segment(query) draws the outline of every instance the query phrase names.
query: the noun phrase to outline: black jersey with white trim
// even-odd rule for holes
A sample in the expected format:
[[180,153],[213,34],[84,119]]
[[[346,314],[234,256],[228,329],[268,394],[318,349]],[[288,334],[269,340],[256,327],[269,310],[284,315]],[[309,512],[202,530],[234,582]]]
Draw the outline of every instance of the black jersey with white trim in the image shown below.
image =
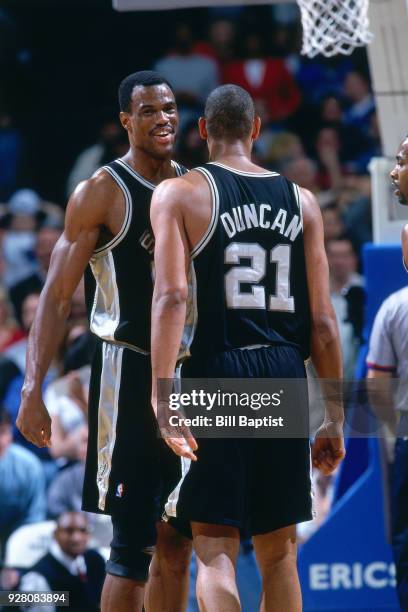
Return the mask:
[[[150,206],[154,185],[139,174],[122,159],[118,159],[102,167],[117,184],[123,193],[125,202],[125,218],[119,233],[107,243],[94,251],[85,277],[88,311],[91,331],[101,339],[129,347],[146,354],[150,353],[150,337],[151,305],[153,286],[152,274],[153,266],[154,238],[150,223]],[[171,162],[178,176],[185,174],[187,169],[175,162]]]
[[303,237],[302,214],[299,187],[275,172],[253,173],[239,171],[214,162],[195,169],[205,177],[212,193],[213,211],[207,232],[191,254],[194,268],[197,315],[197,322],[190,348],[190,355],[208,354],[245,346],[277,344],[296,345],[305,359],[310,355],[310,314]]

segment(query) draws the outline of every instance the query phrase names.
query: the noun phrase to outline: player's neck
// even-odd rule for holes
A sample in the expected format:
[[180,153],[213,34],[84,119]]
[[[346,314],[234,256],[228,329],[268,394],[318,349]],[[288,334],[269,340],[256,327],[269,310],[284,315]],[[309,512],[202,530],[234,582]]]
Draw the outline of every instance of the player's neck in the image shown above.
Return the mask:
[[141,150],[133,151],[131,148],[128,153],[123,158],[123,160],[145,179],[154,184],[159,184],[163,179],[172,178],[176,175],[171,162],[171,157],[160,159],[155,159]]
[[210,153],[210,161],[220,162],[226,165],[239,168],[240,167],[249,165],[253,165],[251,161],[251,148],[245,143],[240,141],[232,143],[221,142],[211,142]]

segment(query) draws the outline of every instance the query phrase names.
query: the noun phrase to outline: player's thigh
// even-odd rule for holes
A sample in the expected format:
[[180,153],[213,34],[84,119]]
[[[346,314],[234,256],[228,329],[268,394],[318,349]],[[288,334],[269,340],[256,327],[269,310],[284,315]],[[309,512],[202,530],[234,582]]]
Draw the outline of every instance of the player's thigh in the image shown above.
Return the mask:
[[206,566],[210,565],[219,569],[223,569],[231,563],[235,564],[238,555],[240,542],[240,534],[238,528],[227,525],[220,525],[197,522],[192,522],[191,525],[193,537],[193,544],[199,566]]
[[192,552],[192,542],[191,538],[184,536],[169,523],[164,521],[157,522],[157,536],[156,555],[163,570],[163,566],[169,568],[172,574],[185,574],[188,570]]

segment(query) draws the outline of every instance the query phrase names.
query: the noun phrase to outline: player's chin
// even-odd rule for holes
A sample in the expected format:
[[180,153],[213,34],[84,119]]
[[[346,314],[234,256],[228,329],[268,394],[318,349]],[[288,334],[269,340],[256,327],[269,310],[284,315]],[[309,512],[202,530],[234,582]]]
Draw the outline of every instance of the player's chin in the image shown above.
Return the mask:
[[399,204],[406,206],[408,206],[408,199],[405,197],[399,192],[397,198],[398,196],[398,200]]
[[172,153],[175,144],[175,140],[173,135],[162,139],[158,138],[154,138],[152,144],[152,151],[158,156],[165,157]]
[[170,158],[173,152],[174,146],[173,142],[170,144],[156,145],[151,151],[152,156],[159,160],[162,159],[164,160]]

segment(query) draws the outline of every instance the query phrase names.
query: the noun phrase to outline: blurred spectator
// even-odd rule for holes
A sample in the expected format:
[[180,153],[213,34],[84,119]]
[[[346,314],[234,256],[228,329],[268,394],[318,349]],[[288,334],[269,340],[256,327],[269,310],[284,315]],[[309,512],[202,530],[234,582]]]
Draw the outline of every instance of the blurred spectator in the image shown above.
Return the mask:
[[[268,149],[264,153],[265,160],[270,168],[277,171],[284,165],[300,158],[304,157],[304,152],[301,140],[297,135],[290,132],[281,132],[274,135]],[[257,145],[258,141],[254,144]]]
[[1,405],[0,408],[0,541],[2,546],[11,532],[23,525],[44,520],[46,511],[45,482],[43,470],[40,462],[32,453],[13,442],[11,417]]
[[83,436],[82,429],[87,420],[87,408],[90,372],[90,366],[86,366],[80,370],[71,372],[51,383],[45,393],[44,400],[52,420],[52,445],[50,449],[50,455],[56,459],[71,460],[78,460]]
[[[48,553],[39,560],[22,578],[20,584],[20,591],[70,591],[70,609],[85,612],[93,612],[100,609],[100,601],[102,588],[105,576],[105,561],[98,552],[88,548],[89,536],[89,528],[86,515],[79,512],[65,512],[58,518],[53,540]],[[56,606],[47,606],[33,604],[25,609],[31,612],[56,612]]]
[[221,76],[223,67],[226,63],[234,59],[235,45],[235,39],[236,35],[235,26],[231,21],[225,19],[221,19],[210,24],[208,35],[208,41],[198,41],[193,48],[194,53],[208,57],[217,62],[219,70]]
[[21,320],[21,312],[23,300],[31,293],[36,292],[40,293],[44,285],[50,262],[52,252],[62,232],[61,226],[57,225],[50,225],[46,224],[40,228],[36,236],[35,249],[35,257],[38,265],[36,270],[16,283],[12,284],[9,291],[10,298],[13,304],[18,319]]
[[333,94],[329,94],[321,100],[320,117],[322,123],[341,124],[343,120],[343,112],[342,103],[338,95]]
[[359,253],[362,245],[366,242],[372,241],[372,225],[371,202],[371,180],[369,175],[365,174],[361,175],[351,174],[344,177],[342,187],[338,195],[337,201],[341,210],[342,218],[346,228],[347,234],[353,242],[355,250]]
[[326,248],[330,272],[331,298],[338,322],[343,355],[344,379],[354,379],[354,374],[357,356],[362,337],[362,332],[365,296],[363,286],[363,279],[357,272],[357,258],[350,240],[346,238],[339,238],[326,241]]
[[5,356],[15,363],[23,374],[25,371],[25,366],[27,343],[27,336],[33,322],[38,305],[40,296],[39,293],[30,293],[25,298],[22,305],[22,320],[23,328],[25,333],[23,338],[22,338],[4,351]]
[[176,97],[180,113],[180,123],[182,127],[199,113],[208,95],[219,83],[217,63],[212,59],[198,54],[193,50],[194,40],[190,26],[186,24],[179,24],[175,32],[175,38],[173,47],[167,55],[156,62],[155,68],[171,85]]
[[199,134],[196,121],[192,121],[186,125],[181,134],[177,154],[177,161],[190,169],[207,162],[209,156],[206,142],[202,140]]
[[347,166],[349,170],[351,161],[358,157],[370,144],[368,140],[363,138],[358,129],[353,125],[347,125],[344,120],[343,99],[338,95],[330,94],[322,100],[320,107],[320,114],[318,118],[319,124],[323,127],[331,128],[336,130],[339,138],[341,158],[343,162],[348,162]]
[[14,194],[8,202],[7,209],[10,216],[9,226],[2,243],[6,267],[3,281],[6,286],[12,285],[35,271],[36,265],[34,256],[35,236],[35,232],[37,223],[36,216],[40,208],[40,198],[34,191],[27,189],[21,189]]
[[74,323],[68,331],[66,341],[64,347],[61,352],[62,371],[66,373],[73,370],[78,370],[84,366],[91,363],[95,348],[96,338],[89,330],[85,322]]
[[118,113],[113,111],[105,111],[102,119],[97,142],[80,153],[76,159],[67,179],[66,193],[68,198],[80,182],[91,177],[94,172],[104,164],[124,155],[128,149],[128,139],[125,131],[121,125],[118,117]]
[[320,129],[329,129],[335,131],[338,142],[338,155],[344,172],[356,172],[366,171],[368,162],[375,152],[378,151],[378,139],[379,135],[375,128],[375,123],[373,120],[373,127],[371,135],[371,127],[364,135],[357,125],[346,123],[343,108],[343,100],[338,96],[331,94],[324,98],[320,106],[320,115],[317,117]]
[[281,172],[287,179],[297,184],[303,188],[307,189],[316,194],[320,191],[317,181],[317,171],[316,164],[310,159],[306,157],[300,157],[290,161],[283,165]]
[[245,33],[243,43],[243,59],[239,61],[234,61],[226,65],[223,74],[223,82],[236,84],[247,90],[253,98],[257,107],[260,103],[268,113],[268,121],[283,121],[296,111],[300,103],[300,92],[295,82],[286,67],[284,60],[279,58],[271,58],[266,55],[264,43],[260,33]]
[[[85,293],[84,278],[82,278],[77,287],[72,297],[71,304],[71,309],[69,317],[70,323],[74,322],[85,325],[85,321],[87,321],[87,315],[85,299]],[[83,326],[83,333],[85,330]]]
[[0,352],[0,402],[3,402],[10,384],[20,373],[20,371],[14,362],[13,362],[2,354]]
[[24,333],[18,326],[13,316],[12,307],[8,299],[8,296],[5,290],[0,285],[0,352],[3,352],[5,349],[24,337]]
[[375,101],[370,89],[368,81],[363,75],[355,71],[347,73],[344,83],[344,89],[346,96],[351,103],[345,114],[345,119],[347,123],[354,125],[363,133],[367,134],[369,130],[370,118],[375,109]]
[[338,207],[335,203],[333,203],[326,206],[321,210],[324,230],[324,236],[325,242],[335,239],[340,239],[345,233],[345,227],[341,217],[340,211]]
[[[0,285],[1,283],[2,285],[5,272],[5,269],[6,265],[4,256],[2,248],[1,248],[3,236],[5,232],[0,223]],[[0,221],[1,223],[1,219],[0,217]]]
[[326,58],[321,56],[311,59],[301,55],[297,52],[297,56],[291,56],[290,61],[291,72],[300,88],[304,102],[313,106],[318,105],[324,96],[331,95],[337,95],[341,96],[344,94],[342,85],[348,73],[353,70],[353,65],[351,59],[341,55],[331,58]]
[[87,449],[88,433],[88,429],[86,425],[82,425],[78,433],[77,439],[78,443],[76,457],[77,455],[77,462],[61,471],[56,477],[51,484],[48,491],[48,513],[50,517],[54,518],[65,512],[72,511],[80,511],[82,502],[82,492],[84,477],[85,462]]
[[336,190],[341,187],[342,181],[343,169],[340,158],[341,143],[338,131],[332,127],[322,127],[318,132],[316,139],[316,148],[317,160],[319,165],[318,180],[321,189],[325,190],[332,189]]

